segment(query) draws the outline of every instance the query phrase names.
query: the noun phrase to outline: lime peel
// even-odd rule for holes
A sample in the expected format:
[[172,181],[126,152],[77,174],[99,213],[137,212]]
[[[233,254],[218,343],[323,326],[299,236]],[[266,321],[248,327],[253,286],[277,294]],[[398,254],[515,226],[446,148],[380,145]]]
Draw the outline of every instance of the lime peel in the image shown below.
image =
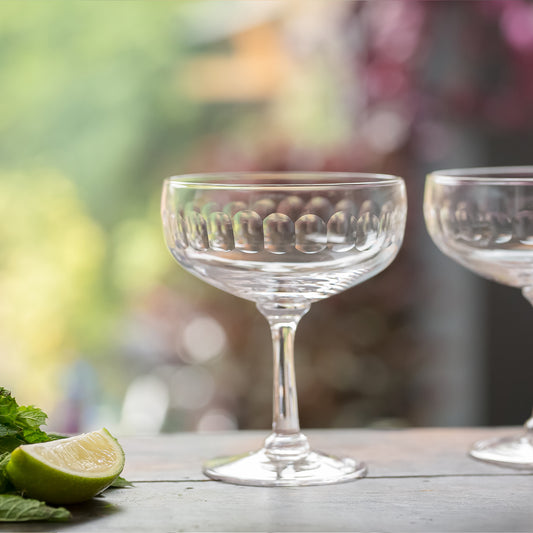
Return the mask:
[[119,476],[124,466],[124,453],[118,441],[103,427],[100,430],[54,441],[19,446],[12,452],[10,460],[6,467],[6,472],[14,486],[26,496],[51,503],[60,504],[76,503],[87,500],[104,490]]

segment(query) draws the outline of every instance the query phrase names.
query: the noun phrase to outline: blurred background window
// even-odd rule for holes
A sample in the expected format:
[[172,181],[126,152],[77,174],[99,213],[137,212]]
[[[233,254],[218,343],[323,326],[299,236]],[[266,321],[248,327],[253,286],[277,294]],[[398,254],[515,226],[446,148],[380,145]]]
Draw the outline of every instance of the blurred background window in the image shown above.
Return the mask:
[[49,426],[57,431],[81,431],[104,425],[122,433],[263,428],[271,423],[271,346],[267,324],[253,306],[192,278],[175,264],[164,247],[159,218],[161,179],[176,173],[242,170],[324,170],[389,172],[406,177],[410,211],[405,243],[397,260],[378,277],[314,306],[299,326],[296,358],[302,426],[311,427],[509,424],[522,422],[529,413],[533,314],[517,291],[481,280],[440,254],[424,231],[421,205],[425,173],[431,169],[480,165],[531,164],[533,140],[533,5],[526,0],[428,1],[423,0],[219,2],[192,0],[161,2],[140,1],[21,3],[10,1],[0,3],[0,385],[11,389],[21,403],[37,404],[51,414]]

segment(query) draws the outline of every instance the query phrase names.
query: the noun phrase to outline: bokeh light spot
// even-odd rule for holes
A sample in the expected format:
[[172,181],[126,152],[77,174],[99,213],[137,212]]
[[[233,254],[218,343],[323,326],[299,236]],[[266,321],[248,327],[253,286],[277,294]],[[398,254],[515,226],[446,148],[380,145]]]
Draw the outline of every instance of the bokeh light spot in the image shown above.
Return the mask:
[[213,318],[206,316],[202,316],[192,319],[185,328],[183,335],[183,343],[188,361],[196,363],[204,363],[214,358],[222,353],[226,345],[226,334],[222,326]]

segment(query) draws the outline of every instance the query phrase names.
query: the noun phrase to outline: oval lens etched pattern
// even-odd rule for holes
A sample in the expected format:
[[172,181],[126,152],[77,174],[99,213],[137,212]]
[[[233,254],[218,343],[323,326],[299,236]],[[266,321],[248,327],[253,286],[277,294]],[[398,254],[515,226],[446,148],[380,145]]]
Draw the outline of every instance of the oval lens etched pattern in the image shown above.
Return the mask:
[[327,244],[327,237],[326,224],[318,215],[308,214],[299,218],[295,224],[296,242],[295,246],[298,251],[309,254],[319,253],[325,249]]
[[233,226],[235,241],[235,248],[246,253],[255,253],[263,250],[264,246],[263,226],[261,217],[255,212],[251,210],[245,210],[237,212],[233,219]]
[[190,246],[198,251],[204,251],[209,248],[209,244],[206,221],[202,215],[196,211],[192,211],[187,214],[186,218],[187,232]]
[[260,253],[264,251],[274,254],[300,252],[306,254],[316,254],[327,250],[333,253],[356,252],[367,252],[382,246],[386,240],[388,245],[395,243],[394,225],[403,226],[404,222],[401,212],[395,212],[389,200],[380,207],[379,203],[367,199],[360,203],[347,197],[334,202],[327,196],[309,196],[305,199],[292,194],[281,199],[274,194],[264,197],[250,198],[249,203],[238,199],[223,204],[221,196],[208,198],[203,202],[198,198],[185,202],[182,210],[176,209],[166,217],[168,227],[166,233],[171,239],[170,246],[182,250],[188,247],[197,251]]
[[305,206],[304,201],[300,197],[296,196],[288,196],[279,202],[277,209],[277,212],[287,215],[294,222],[303,214]]
[[347,213],[343,211],[339,211],[331,216],[327,225],[327,241],[330,249],[335,252],[343,252],[348,251],[355,246],[354,225],[355,220]]
[[313,214],[319,216],[322,220],[327,221],[329,220],[334,211],[330,201],[326,198],[318,196],[311,199],[305,206],[305,213],[309,214]]
[[291,251],[294,247],[295,241],[294,228],[294,224],[288,216],[280,213],[273,213],[266,217],[263,223],[264,239],[264,246],[266,250],[272,253],[279,254],[285,253]]
[[369,211],[361,213],[356,223],[355,244],[356,248],[360,251],[368,251],[378,242],[379,222],[379,218],[374,214]]
[[513,228],[511,219],[503,213],[493,212],[488,214],[488,221],[490,228],[491,237],[490,242],[497,244],[504,244],[510,242],[513,237]]
[[232,251],[235,247],[232,223],[229,215],[223,212],[214,212],[209,216],[208,231],[208,235],[210,246],[214,251]]
[[188,241],[184,218],[178,213],[172,213],[171,218],[171,232],[175,243],[178,248],[183,249],[189,245]]
[[533,245],[533,211],[527,210],[523,210],[516,214],[514,218],[514,226],[516,235],[519,240],[522,244],[529,245]]

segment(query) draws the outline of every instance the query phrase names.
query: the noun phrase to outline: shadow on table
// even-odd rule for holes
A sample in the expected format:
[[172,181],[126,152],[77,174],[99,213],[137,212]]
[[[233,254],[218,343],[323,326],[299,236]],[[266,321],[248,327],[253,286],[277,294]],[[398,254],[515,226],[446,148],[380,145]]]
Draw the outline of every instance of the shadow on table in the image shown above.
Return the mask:
[[7,523],[0,523],[0,531],[6,531],[15,532],[19,531],[30,532],[42,532],[59,531],[70,528],[74,526],[96,522],[100,519],[121,512],[120,506],[112,503],[104,497],[96,497],[91,500],[80,504],[66,506],[72,515],[71,519],[65,522],[27,521],[29,522]]

